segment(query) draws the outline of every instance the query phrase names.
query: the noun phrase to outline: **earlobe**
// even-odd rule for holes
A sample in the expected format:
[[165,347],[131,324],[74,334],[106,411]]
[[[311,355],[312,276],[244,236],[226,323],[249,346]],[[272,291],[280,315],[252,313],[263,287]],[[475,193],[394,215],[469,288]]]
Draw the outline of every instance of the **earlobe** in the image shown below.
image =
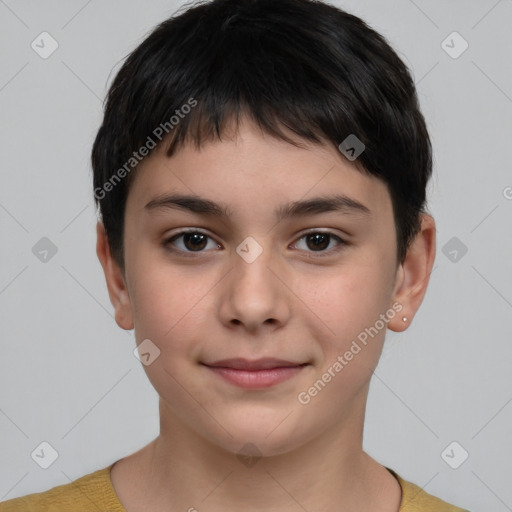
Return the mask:
[[408,328],[414,315],[421,305],[426,292],[435,257],[436,245],[436,232],[434,219],[429,214],[422,214],[420,230],[412,242],[405,258],[397,271],[394,296],[394,302],[402,306],[400,311],[388,324],[388,328],[398,333]]
[[108,242],[108,238],[101,220],[97,224],[97,239],[96,252],[103,269],[110,299],[115,311],[115,318],[116,322],[122,329],[129,330],[134,328],[133,318],[131,308],[131,304],[123,273],[119,266],[112,256]]

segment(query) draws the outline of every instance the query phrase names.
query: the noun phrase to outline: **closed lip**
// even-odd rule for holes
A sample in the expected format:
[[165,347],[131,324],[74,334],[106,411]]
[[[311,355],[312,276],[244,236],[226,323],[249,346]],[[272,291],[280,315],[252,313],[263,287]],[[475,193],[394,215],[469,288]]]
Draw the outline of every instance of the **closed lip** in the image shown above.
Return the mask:
[[274,358],[264,358],[256,360],[251,360],[240,358],[234,358],[230,359],[225,359],[213,362],[214,363],[200,363],[210,367],[219,367],[230,368],[238,370],[253,371],[287,367],[295,367],[307,365],[309,363],[302,363]]

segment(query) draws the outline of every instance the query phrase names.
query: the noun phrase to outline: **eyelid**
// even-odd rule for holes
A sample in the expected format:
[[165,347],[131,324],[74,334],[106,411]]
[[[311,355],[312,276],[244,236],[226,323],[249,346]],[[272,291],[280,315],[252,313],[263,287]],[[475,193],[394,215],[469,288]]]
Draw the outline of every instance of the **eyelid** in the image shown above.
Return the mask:
[[332,239],[334,239],[338,242],[336,247],[327,250],[319,251],[305,251],[308,258],[315,258],[328,257],[333,255],[337,253],[349,244],[346,240],[334,232],[327,229],[313,228],[299,234],[297,240],[293,243],[294,245],[301,240],[307,236],[311,234],[324,234],[328,235]]
[[202,230],[201,228],[184,228],[166,237],[162,243],[163,246],[168,250],[178,254],[182,254],[191,255],[192,257],[199,256],[204,253],[207,253],[211,251],[201,250],[203,251],[186,251],[173,247],[172,242],[173,242],[179,239],[184,235],[190,233],[195,233],[200,234],[206,236],[210,240],[214,242],[218,245],[222,245],[216,241],[214,237],[207,232]]

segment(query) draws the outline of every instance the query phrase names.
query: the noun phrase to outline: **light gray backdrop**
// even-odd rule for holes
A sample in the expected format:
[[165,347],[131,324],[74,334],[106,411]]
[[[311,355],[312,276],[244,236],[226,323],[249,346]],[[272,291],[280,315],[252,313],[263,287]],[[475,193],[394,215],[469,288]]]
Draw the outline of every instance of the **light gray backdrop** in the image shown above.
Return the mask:
[[[70,482],[142,447],[158,434],[157,396],[134,355],[134,336],[117,327],[95,251],[95,216],[89,158],[91,146],[102,115],[102,99],[122,59],[157,24],[181,6],[182,1],[100,0],[46,1],[0,0],[0,142],[1,146],[0,217],[1,238],[0,287],[0,501]],[[427,297],[411,328],[402,334],[388,333],[385,350],[370,389],[364,447],[373,457],[430,492],[473,511],[512,511],[511,463],[512,457],[512,171],[512,71],[512,1],[349,0],[335,3],[364,19],[389,39],[413,72],[435,148],[435,175],[430,188],[430,208],[438,223],[438,254]],[[41,467],[51,462],[54,449],[59,456],[46,470]]]

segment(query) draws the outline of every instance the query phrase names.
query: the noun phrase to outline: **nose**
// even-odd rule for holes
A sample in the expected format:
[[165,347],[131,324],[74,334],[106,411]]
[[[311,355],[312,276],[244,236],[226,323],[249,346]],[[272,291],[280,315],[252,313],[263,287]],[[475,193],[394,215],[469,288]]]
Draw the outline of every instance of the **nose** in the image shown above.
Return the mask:
[[233,253],[231,270],[223,281],[223,285],[219,305],[219,315],[223,324],[227,327],[232,329],[237,326],[253,333],[262,329],[275,330],[285,325],[290,316],[291,304],[290,291],[286,285],[286,276],[282,267],[277,260],[272,258],[271,249],[265,249],[253,261],[244,258],[237,253]]

